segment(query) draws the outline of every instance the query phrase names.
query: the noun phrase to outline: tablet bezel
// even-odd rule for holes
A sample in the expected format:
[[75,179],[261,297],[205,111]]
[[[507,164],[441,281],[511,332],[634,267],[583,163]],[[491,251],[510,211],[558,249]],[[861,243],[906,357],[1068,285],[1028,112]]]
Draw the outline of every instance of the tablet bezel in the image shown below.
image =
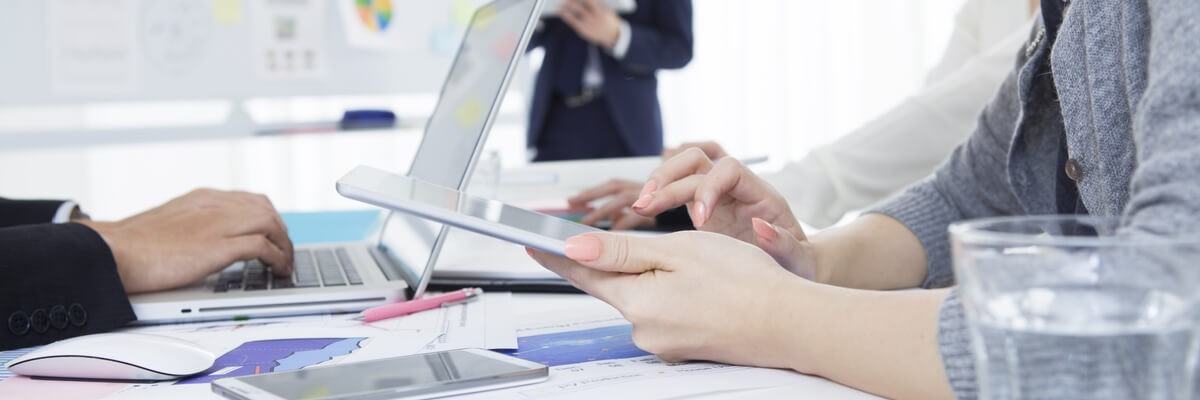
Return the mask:
[[[448,225],[453,226],[557,255],[565,255],[565,239],[583,233],[603,231],[596,228],[494,200],[471,195],[461,191],[441,186],[408,176],[392,173],[368,166],[358,166],[338,180],[336,190],[342,196],[399,212],[407,213]],[[539,220],[538,226],[554,226],[561,227],[571,234],[555,237],[472,215],[463,210],[467,206],[479,206],[482,202],[486,209],[511,211]],[[435,203],[432,198],[442,199]],[[415,198],[414,193],[420,194],[419,198]]]

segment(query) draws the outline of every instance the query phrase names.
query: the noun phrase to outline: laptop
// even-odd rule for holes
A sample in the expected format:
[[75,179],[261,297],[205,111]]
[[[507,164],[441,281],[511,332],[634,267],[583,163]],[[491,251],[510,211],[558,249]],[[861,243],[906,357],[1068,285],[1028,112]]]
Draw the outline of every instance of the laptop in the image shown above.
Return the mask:
[[[140,324],[339,312],[352,312],[378,305],[418,297],[423,293],[448,232],[447,227],[401,213],[388,213],[383,216],[371,241],[297,246],[295,253],[295,270],[292,276],[283,278],[274,277],[267,266],[256,260],[239,262],[191,286],[170,291],[134,295],[129,299]],[[497,0],[476,10],[442,88],[436,108],[431,116],[409,172],[412,176],[444,186],[464,189],[486,135],[497,114],[511,78],[537,24],[543,0]]]

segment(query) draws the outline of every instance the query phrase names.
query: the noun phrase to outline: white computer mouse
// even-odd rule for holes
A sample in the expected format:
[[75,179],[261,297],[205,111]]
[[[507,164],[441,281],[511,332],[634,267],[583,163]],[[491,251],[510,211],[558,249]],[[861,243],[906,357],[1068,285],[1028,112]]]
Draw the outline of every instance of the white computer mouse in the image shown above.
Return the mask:
[[216,358],[211,352],[188,341],[165,336],[131,333],[104,333],[77,337],[52,343],[6,363],[7,370],[17,374],[36,377],[99,380],[150,381],[172,380],[203,372],[212,366]]

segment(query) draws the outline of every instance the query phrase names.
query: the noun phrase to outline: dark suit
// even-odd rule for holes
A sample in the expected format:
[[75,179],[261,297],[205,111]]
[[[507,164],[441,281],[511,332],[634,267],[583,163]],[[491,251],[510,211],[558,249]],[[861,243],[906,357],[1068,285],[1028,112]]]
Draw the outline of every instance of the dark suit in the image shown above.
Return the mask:
[[121,326],[135,319],[133,312],[119,277],[113,255],[105,242],[95,231],[81,224],[49,224],[62,201],[17,201],[0,199],[0,325],[0,350],[27,347],[70,337],[107,331]]
[[530,114],[527,146],[538,150],[537,161],[572,159],[659,155],[663,146],[663,128],[657,93],[656,71],[660,69],[681,68],[690,62],[693,52],[692,7],[690,0],[655,0],[638,2],[635,12],[621,16],[630,26],[630,43],[626,53],[620,61],[602,50],[600,60],[603,78],[602,97],[578,108],[565,105],[562,99],[579,93],[564,93],[563,82],[576,85],[581,79],[589,44],[559,18],[546,19],[542,28],[531,40],[530,48],[540,46],[545,49],[545,57],[537,78]]

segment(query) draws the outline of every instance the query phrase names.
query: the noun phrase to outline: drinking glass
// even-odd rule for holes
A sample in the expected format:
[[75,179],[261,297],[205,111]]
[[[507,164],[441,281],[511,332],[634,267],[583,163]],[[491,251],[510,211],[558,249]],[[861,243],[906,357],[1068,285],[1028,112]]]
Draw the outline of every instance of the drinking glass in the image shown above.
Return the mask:
[[467,192],[476,196],[491,199],[497,198],[502,172],[502,165],[500,153],[494,149],[489,149],[480,154],[471,178],[467,187]]
[[1028,216],[984,219],[955,224],[950,227],[953,264],[972,339],[972,347],[981,399],[1187,399],[1196,398],[1196,368],[1200,347],[1198,301],[1200,297],[1200,236],[1161,236],[1122,227],[1118,219],[1081,216]]

